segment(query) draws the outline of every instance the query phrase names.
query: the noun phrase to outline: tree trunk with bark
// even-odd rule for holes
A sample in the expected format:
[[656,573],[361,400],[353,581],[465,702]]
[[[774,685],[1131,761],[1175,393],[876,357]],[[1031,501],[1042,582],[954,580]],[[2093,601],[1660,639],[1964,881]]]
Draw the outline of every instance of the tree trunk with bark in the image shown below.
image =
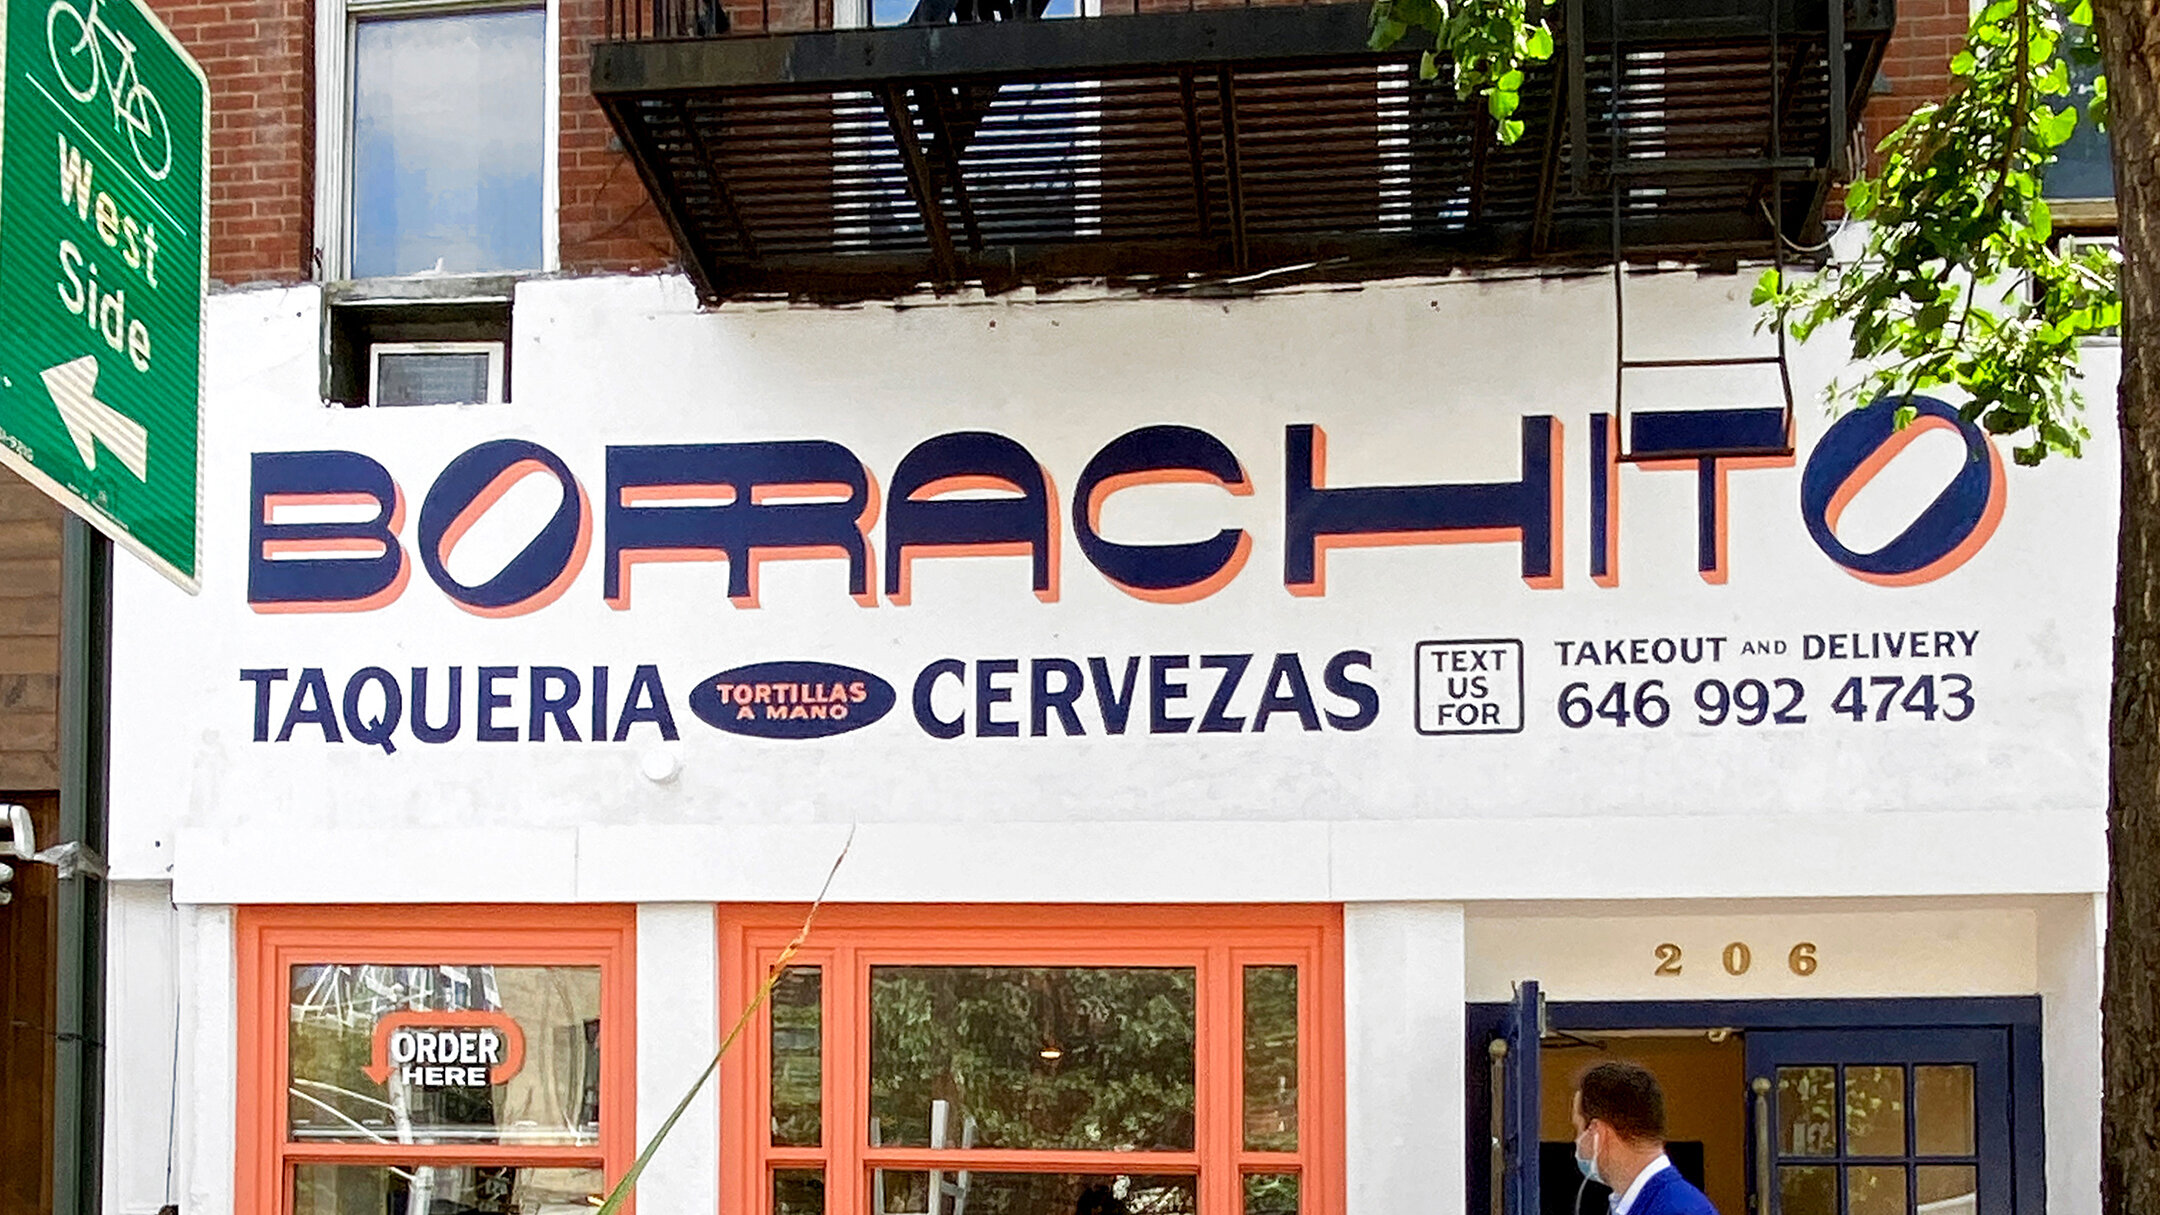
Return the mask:
[[2122,370],[2118,388],[2122,465],[2117,604],[2110,748],[2108,929],[2103,998],[2103,1074],[2102,1210],[2109,1215],[2160,1214],[2160,0],[2094,0],[2093,11],[2109,93],[2123,268]]

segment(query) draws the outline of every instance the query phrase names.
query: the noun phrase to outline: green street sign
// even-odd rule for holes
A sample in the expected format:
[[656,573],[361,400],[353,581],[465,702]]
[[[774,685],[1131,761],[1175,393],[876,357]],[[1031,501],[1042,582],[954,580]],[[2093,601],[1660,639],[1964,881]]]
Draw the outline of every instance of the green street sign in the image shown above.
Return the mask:
[[191,593],[199,588],[200,427],[203,313],[207,284],[208,101],[205,75],[142,0],[0,0],[0,278],[0,460]]

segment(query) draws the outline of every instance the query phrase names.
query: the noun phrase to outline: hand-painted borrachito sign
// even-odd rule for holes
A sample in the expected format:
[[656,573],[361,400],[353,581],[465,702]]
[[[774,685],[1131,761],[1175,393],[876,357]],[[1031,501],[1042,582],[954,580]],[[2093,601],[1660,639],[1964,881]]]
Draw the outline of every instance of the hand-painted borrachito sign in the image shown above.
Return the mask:
[[[1100,521],[1113,496],[1142,486],[1186,482],[1249,496],[1253,473],[1226,443],[1201,428],[1161,423],[1112,438],[1079,470],[1067,511],[1049,470],[1016,438],[982,430],[924,439],[883,480],[846,446],[827,439],[608,447],[597,520],[586,485],[559,454],[531,440],[493,439],[457,455],[426,488],[413,536],[404,535],[405,489],[383,463],[354,451],[257,452],[248,500],[248,602],[257,613],[371,613],[409,593],[416,558],[434,592],[476,617],[515,618],[553,605],[577,579],[598,539],[606,606],[628,613],[634,568],[649,563],[725,563],[728,597],[739,607],[758,607],[761,563],[792,558],[844,561],[846,594],[861,606],[907,607],[918,562],[1018,556],[1039,602],[1061,598],[1061,525],[1105,583],[1152,604],[1199,604],[1245,575],[1254,537],[1236,527],[1190,542],[1134,544],[1108,540]],[[1665,726],[1675,695],[1692,698],[1702,725],[1798,726],[1823,717],[1885,722],[1893,712],[1956,724],[1976,711],[1974,680],[1960,665],[1980,644],[1976,628],[1751,637],[1556,638],[1538,661],[1573,675],[1549,713],[1565,728]],[[1348,648],[1323,655],[1249,653],[934,659],[911,674],[914,721],[931,738],[1033,736],[1266,732],[1276,716],[1304,730],[1365,731],[1382,713],[1370,649]],[[1824,558],[1856,579],[1894,588],[1939,580],[1970,560],[1993,536],[2008,495],[2001,457],[1985,435],[1942,402],[1920,397],[1914,424],[1897,429],[1889,402],[1843,416],[1812,449],[1799,472],[1799,517]],[[1524,417],[1515,480],[1382,486],[1330,484],[1324,431],[1302,422],[1284,428],[1281,587],[1292,596],[1325,597],[1330,550],[1387,545],[1502,544],[1519,553],[1521,582],[1543,590],[1563,587],[1562,424],[1554,417]],[[300,727],[393,750],[401,731],[427,744],[455,741],[465,729],[467,671],[454,665],[442,674],[370,667],[344,674],[341,692],[325,668],[240,670],[253,695],[253,740],[288,742]],[[472,738],[625,741],[640,723],[673,738],[679,727],[657,667],[532,668],[479,667],[472,673]],[[688,701],[697,718],[722,731],[778,738],[819,738],[874,724],[894,701],[880,676],[819,662],[777,662],[720,673],[699,684]],[[1520,733],[1533,715],[1523,701],[1524,641],[1516,639],[1418,641],[1411,716],[1420,734]],[[1890,542],[1861,553],[1837,538],[1841,513],[1915,439],[1934,430],[1956,437],[1967,457],[1934,499]],[[448,566],[465,534],[525,478],[553,482],[556,506],[522,549],[484,582],[465,583]],[[1611,416],[1593,413],[1587,516],[1593,581],[1617,584],[1620,508]],[[1696,479],[1698,573],[1710,585],[1727,581],[1726,481],[1742,462],[1708,459],[1679,470]],[[1789,657],[1949,665],[1820,681],[1742,672],[1675,679],[1670,672]],[[286,523],[283,515],[322,506],[363,508],[351,518]],[[937,707],[944,686],[973,697],[974,713]],[[528,689],[522,725],[504,686]]]
[[[1644,465],[1616,459],[1609,379],[1588,353],[1455,384],[1391,379],[1326,347],[1272,362],[1240,325],[1298,337],[1428,322],[1463,344],[1512,288],[1330,296],[1255,304],[1241,314],[1178,306],[995,310],[996,330],[965,309],[909,312],[887,323],[858,313],[641,311],[592,302],[647,288],[568,281],[520,295],[519,398],[507,406],[440,411],[334,411],[313,406],[313,312],[252,298],[223,303],[310,345],[288,375],[233,373],[221,399],[251,436],[214,453],[209,537],[247,576],[166,625],[203,640],[181,648],[146,629],[121,639],[122,792],[204,822],[584,825],[866,817],[897,821],[1513,817],[1605,813],[2032,810],[2097,804],[2104,743],[2110,458],[2009,470],[1990,440],[1932,401],[1902,430],[1887,407],[1797,417],[1793,456]],[[1662,399],[1666,409],[1713,408],[1742,398],[1717,383]],[[1606,299],[1546,291],[1540,307],[1589,313]],[[1803,390],[1835,369],[1798,367]]]

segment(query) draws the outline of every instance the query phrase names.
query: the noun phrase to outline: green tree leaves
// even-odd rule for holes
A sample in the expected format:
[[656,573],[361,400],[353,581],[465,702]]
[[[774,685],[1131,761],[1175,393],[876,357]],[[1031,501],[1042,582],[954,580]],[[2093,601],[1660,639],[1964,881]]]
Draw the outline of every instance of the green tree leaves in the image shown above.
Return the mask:
[[[1848,219],[1868,221],[1859,256],[1834,262],[1817,275],[1784,279],[1767,271],[1752,293],[1768,324],[1782,324],[1803,341],[1833,320],[1848,320],[1856,375],[1831,385],[1833,403],[1853,404],[1950,385],[1969,397],[1961,412],[1991,433],[2020,438],[2013,455],[2020,464],[2037,464],[2049,454],[2078,455],[2087,436],[2076,377],[2079,343],[2117,328],[2122,315],[2113,250],[2055,238],[2053,215],[2042,195],[2042,174],[2080,122],[2070,68],[2093,62],[2089,3],[2054,8],[2036,0],[1996,0],[1975,18],[1965,46],[1951,61],[1955,83],[1942,101],[1922,107],[1878,148],[1883,163],[1874,177],[1854,182],[1845,200]],[[2104,121],[2105,79],[2094,89],[2093,121]]]
[[1516,117],[1527,64],[1549,60],[1555,47],[1553,35],[1544,23],[1529,24],[1525,0],[1375,0],[1370,45],[1377,51],[1395,47],[1414,29],[1431,36],[1435,46],[1420,59],[1423,78],[1437,79],[1445,66],[1451,69],[1458,98],[1483,97],[1500,141],[1513,144],[1523,134],[1524,124]]
[[[2035,465],[2051,453],[2078,455],[2087,436],[2077,375],[2079,343],[2118,328],[2122,317],[2115,252],[2106,246],[2057,239],[2052,213],[2042,196],[2042,174],[2082,121],[2106,124],[2107,80],[2097,74],[2090,1],[1994,0],[1973,19],[1966,45],[1952,57],[1953,86],[1941,101],[1922,107],[1881,145],[1879,172],[1852,183],[1845,199],[1846,218],[1867,223],[1862,251],[1811,276],[1766,272],[1752,294],[1766,325],[1784,325],[1803,341],[1834,320],[1849,322],[1855,374],[1830,385],[1832,403],[1849,405],[1949,386],[1968,397],[1962,412],[1994,434],[2018,436],[2018,463]],[[1521,136],[1517,111],[1525,66],[1551,57],[1555,43],[1549,27],[1529,24],[1523,0],[1375,0],[1371,46],[1387,50],[1417,29],[1436,44],[1421,61],[1427,79],[1451,67],[1458,97],[1483,96],[1503,143]],[[2077,97],[2079,79],[2092,79],[2089,93]]]

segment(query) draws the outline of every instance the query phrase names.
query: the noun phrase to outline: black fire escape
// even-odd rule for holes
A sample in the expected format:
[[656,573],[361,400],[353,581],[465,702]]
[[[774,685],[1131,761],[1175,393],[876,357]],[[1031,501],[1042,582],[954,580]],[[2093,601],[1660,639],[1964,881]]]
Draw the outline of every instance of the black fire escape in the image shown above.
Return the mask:
[[763,294],[855,299],[977,284],[990,291],[1091,279],[1144,286],[1279,277],[1363,279],[1478,267],[1623,261],[1729,264],[1820,241],[1826,199],[1846,160],[1893,21],[1892,0],[1564,0],[1546,9],[1560,48],[1523,86],[1520,140],[1501,144],[1480,100],[1458,101],[1449,80],[1421,81],[1415,50],[1371,52],[1366,2],[1202,7],[1194,0],[1098,0],[1113,12],[1055,17],[1038,1],[922,0],[895,25],[863,28],[884,5],[861,0],[611,0],[609,38],[593,48],[592,86],[677,238],[685,266],[707,302]]

